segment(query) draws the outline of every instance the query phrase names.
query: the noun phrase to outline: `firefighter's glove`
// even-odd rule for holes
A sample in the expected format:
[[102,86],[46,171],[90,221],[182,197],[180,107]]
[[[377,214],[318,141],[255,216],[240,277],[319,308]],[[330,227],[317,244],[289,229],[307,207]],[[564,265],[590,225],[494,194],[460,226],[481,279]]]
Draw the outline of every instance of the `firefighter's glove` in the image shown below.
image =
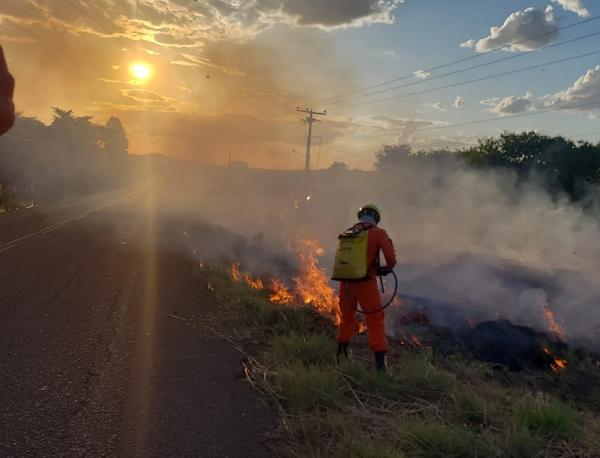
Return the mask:
[[393,271],[393,269],[387,266],[380,266],[378,270],[378,275],[381,276],[386,276],[392,273]]

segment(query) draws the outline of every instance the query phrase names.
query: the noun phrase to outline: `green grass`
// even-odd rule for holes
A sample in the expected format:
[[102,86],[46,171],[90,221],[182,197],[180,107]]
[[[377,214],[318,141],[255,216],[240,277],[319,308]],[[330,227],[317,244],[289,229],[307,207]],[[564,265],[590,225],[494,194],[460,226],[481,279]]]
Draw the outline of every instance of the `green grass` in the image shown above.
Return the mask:
[[493,416],[494,412],[490,412],[487,401],[479,395],[470,390],[462,389],[455,393],[454,398],[456,402],[455,407],[457,411],[457,419],[463,423],[475,425],[486,425],[491,413]]
[[416,353],[406,352],[394,368],[394,374],[397,382],[415,395],[419,395],[429,398],[436,398],[444,396],[455,388],[455,376],[446,370],[436,366],[432,362],[432,358],[430,352],[420,352]]
[[289,409],[293,412],[320,410],[340,406],[342,402],[339,378],[336,373],[331,370],[314,367],[308,367],[302,365],[282,368],[277,371],[274,379],[279,386],[280,393]]
[[531,433],[554,436],[573,436],[578,432],[575,412],[568,406],[558,401],[554,401],[550,403],[542,405],[537,404],[531,401],[526,401],[517,405],[515,415],[518,425]]
[[406,444],[412,456],[417,457],[439,458],[454,457],[477,457],[486,458],[494,456],[494,449],[492,445],[474,431],[462,426],[445,425],[433,419],[400,423],[399,434],[405,437]]
[[310,335],[304,336],[293,333],[288,335],[277,335],[273,337],[271,344],[271,350],[270,355],[276,364],[283,367],[290,365],[298,364],[306,366],[322,365],[331,364],[334,359],[335,346],[331,337],[323,335]]
[[[354,357],[337,365],[335,358],[334,326],[312,309],[271,304],[267,292],[249,289],[243,282],[231,282],[226,270],[215,269],[208,274],[222,306],[218,322],[226,322],[229,332],[239,339],[259,343],[262,350],[251,376],[254,383],[281,409],[283,417],[276,456],[344,458],[457,457],[513,457],[517,458],[561,456],[566,449],[573,456],[600,456],[600,421],[593,417],[595,428],[581,419],[593,414],[583,408],[595,409],[596,388],[585,385],[585,374],[594,370],[594,365],[569,359],[569,368],[560,375],[524,372],[517,374],[496,371],[490,365],[459,355],[443,358],[436,356],[428,348],[406,349],[392,346],[388,374],[379,374],[372,369],[372,357],[364,338],[356,339],[352,345]],[[569,403],[558,401],[561,397]]]

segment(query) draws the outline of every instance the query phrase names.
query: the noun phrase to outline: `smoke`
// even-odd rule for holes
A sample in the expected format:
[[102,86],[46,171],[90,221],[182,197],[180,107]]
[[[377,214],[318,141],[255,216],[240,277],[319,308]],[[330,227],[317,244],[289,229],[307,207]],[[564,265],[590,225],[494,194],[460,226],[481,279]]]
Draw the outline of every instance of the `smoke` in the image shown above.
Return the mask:
[[[171,209],[220,225],[232,232],[255,240],[246,242],[242,268],[254,273],[287,276],[297,262],[294,252],[294,241],[313,237],[320,240],[327,251],[321,265],[329,273],[338,234],[354,223],[357,208],[366,201],[376,202],[383,210],[382,227],[386,229],[394,242],[399,260],[397,271],[402,295],[420,298],[424,304],[450,303],[466,317],[480,320],[506,318],[516,323],[547,331],[549,327],[542,308],[548,305],[565,328],[568,339],[588,342],[595,338],[600,322],[593,312],[600,299],[600,289],[593,280],[598,268],[600,227],[592,211],[585,212],[565,199],[552,199],[533,179],[522,185],[512,173],[469,169],[458,163],[424,163],[412,164],[388,173],[315,171],[308,177],[298,172],[211,168],[210,173],[188,174],[182,182],[183,171],[177,168],[171,171],[182,187],[170,191]],[[440,313],[437,324],[456,325]],[[233,246],[221,246],[222,252],[235,256]]]

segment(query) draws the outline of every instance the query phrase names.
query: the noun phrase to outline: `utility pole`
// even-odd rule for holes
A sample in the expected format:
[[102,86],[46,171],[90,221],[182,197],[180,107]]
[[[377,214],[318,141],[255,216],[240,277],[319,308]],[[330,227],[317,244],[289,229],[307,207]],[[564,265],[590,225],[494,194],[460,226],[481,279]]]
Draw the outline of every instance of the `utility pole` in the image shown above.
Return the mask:
[[310,155],[312,136],[312,124],[319,120],[315,116],[326,116],[326,109],[322,112],[317,112],[312,109],[301,109],[298,107],[295,109],[299,112],[310,114],[304,121],[308,123],[309,127],[308,131],[306,152],[305,167],[305,171],[309,172],[310,168],[311,154]]

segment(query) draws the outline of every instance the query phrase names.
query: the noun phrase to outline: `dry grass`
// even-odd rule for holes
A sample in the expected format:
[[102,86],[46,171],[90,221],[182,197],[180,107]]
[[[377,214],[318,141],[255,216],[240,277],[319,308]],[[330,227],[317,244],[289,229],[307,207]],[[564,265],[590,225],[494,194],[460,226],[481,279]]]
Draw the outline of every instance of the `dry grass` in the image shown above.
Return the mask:
[[559,398],[560,387],[581,379],[579,369],[559,380],[555,374],[508,374],[496,371],[487,364],[458,357],[436,358],[428,348],[412,348],[393,349],[389,374],[376,374],[371,367],[371,356],[362,337],[354,343],[352,360],[337,365],[334,356],[333,326],[310,309],[279,306],[270,303],[265,295],[228,280],[225,273],[213,269],[209,278],[221,305],[220,320],[226,317],[227,329],[239,341],[257,343],[258,357],[248,357],[246,371],[250,383],[270,400],[281,414],[281,424],[277,434],[270,439],[277,456],[308,457],[600,457],[600,417],[583,402],[570,394]]

